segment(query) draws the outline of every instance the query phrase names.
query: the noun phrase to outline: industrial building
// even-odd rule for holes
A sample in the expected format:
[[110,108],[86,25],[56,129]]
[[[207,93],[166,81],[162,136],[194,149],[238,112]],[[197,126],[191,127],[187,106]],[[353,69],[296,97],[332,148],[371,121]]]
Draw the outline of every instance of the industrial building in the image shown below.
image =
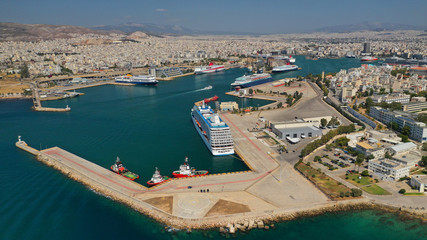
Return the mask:
[[286,139],[286,137],[295,138],[316,137],[321,136],[322,134],[322,130],[314,126],[301,126],[303,127],[298,127],[278,128],[272,128],[273,133],[275,133],[278,137],[282,139]]

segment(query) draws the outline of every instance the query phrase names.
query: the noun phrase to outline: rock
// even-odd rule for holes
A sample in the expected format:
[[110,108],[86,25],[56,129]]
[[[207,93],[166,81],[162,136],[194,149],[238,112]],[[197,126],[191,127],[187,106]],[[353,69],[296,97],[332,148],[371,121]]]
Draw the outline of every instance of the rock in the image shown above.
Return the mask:
[[264,228],[265,230],[269,230],[271,228],[269,226],[265,226]]
[[219,230],[220,233],[225,233],[226,232],[224,227],[220,227]]
[[249,222],[247,221],[245,221],[243,225],[246,229],[247,228],[249,227]]
[[264,228],[264,224],[263,221],[258,221],[257,224],[258,228]]
[[274,224],[271,224],[270,227],[271,229],[275,229],[276,228]]
[[232,224],[229,229],[229,231],[232,235],[233,234],[236,232],[234,227]]
[[249,222],[249,226],[252,227],[253,227],[254,223],[254,220],[250,220]]

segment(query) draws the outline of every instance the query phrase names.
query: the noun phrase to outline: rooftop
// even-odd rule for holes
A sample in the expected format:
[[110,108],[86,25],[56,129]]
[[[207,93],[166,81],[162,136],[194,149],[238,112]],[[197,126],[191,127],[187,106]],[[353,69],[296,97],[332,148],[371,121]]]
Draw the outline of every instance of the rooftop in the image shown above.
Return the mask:
[[415,144],[411,142],[406,142],[408,143],[401,143],[394,146],[389,147],[389,149],[394,150],[392,151],[398,152],[407,151],[417,146],[415,145],[417,144]]
[[365,149],[372,149],[375,147],[373,147],[367,143],[363,142],[358,142],[357,145],[358,145]]

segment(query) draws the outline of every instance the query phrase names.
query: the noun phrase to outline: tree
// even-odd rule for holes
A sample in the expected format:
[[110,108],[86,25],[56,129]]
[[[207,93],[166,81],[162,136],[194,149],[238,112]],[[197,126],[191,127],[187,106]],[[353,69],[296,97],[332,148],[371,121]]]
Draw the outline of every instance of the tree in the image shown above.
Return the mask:
[[401,141],[404,142],[409,142],[409,137],[406,135],[400,134],[399,137],[401,137]]
[[366,109],[369,109],[372,105],[373,107],[374,103],[372,99],[373,98],[368,97],[365,101],[365,105]]
[[421,160],[422,165],[425,167],[427,167],[427,156],[423,156]]
[[362,171],[361,175],[367,177],[365,176],[369,176],[369,174],[368,170],[363,170],[365,171]]
[[357,197],[362,196],[363,193],[362,190],[356,188],[352,188],[351,190],[351,194],[353,197]]
[[396,122],[392,121],[393,122],[389,122],[389,126],[392,130],[396,130],[396,132],[399,128],[398,124]]
[[29,70],[27,64],[23,64],[25,65],[21,66],[20,70],[21,78],[28,78],[30,77]]
[[358,154],[356,158],[355,165],[356,166],[358,166],[358,172],[360,168],[360,167],[364,161],[365,160],[365,156],[362,154]]
[[350,141],[349,139],[345,137],[343,137],[336,139],[335,142],[337,146],[343,147],[347,146],[349,141]]
[[390,159],[392,159],[392,155],[387,151],[385,154],[385,158]]
[[315,156],[314,158],[314,162],[317,162],[322,159],[321,158],[320,156]]
[[406,193],[406,190],[405,189],[401,189],[400,188],[399,193],[402,194]]
[[249,89],[249,94],[252,95],[253,93],[254,92],[252,88]]
[[322,128],[326,127],[327,123],[327,120],[324,118],[322,118],[320,122]]
[[410,135],[410,130],[411,130],[409,126],[408,127],[407,125],[403,127],[401,131],[402,134],[408,136]]
[[283,103],[281,102],[280,102],[277,104],[277,108],[282,108],[283,107]]
[[291,106],[293,101],[293,96],[292,95],[288,95],[286,102],[289,106]]

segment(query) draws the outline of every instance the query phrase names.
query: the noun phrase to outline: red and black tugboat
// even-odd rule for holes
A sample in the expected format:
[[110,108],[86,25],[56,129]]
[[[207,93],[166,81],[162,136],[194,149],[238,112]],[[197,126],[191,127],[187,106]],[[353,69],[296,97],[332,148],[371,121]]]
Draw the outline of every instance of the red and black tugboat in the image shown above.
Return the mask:
[[199,176],[203,176],[208,174],[209,172],[206,170],[197,170],[197,171],[193,168],[189,166],[188,161],[188,157],[186,157],[185,160],[184,164],[180,165],[180,169],[175,171],[172,173],[173,177],[177,178],[181,178]]
[[122,162],[120,161],[119,157],[117,157],[116,162],[110,167],[112,171],[122,176],[131,180],[134,180],[139,178],[139,175],[131,172],[123,166]]
[[146,183],[150,186],[152,186],[160,184],[168,180],[170,178],[166,176],[162,176],[160,173],[160,172],[156,166],[156,169],[151,179]]

